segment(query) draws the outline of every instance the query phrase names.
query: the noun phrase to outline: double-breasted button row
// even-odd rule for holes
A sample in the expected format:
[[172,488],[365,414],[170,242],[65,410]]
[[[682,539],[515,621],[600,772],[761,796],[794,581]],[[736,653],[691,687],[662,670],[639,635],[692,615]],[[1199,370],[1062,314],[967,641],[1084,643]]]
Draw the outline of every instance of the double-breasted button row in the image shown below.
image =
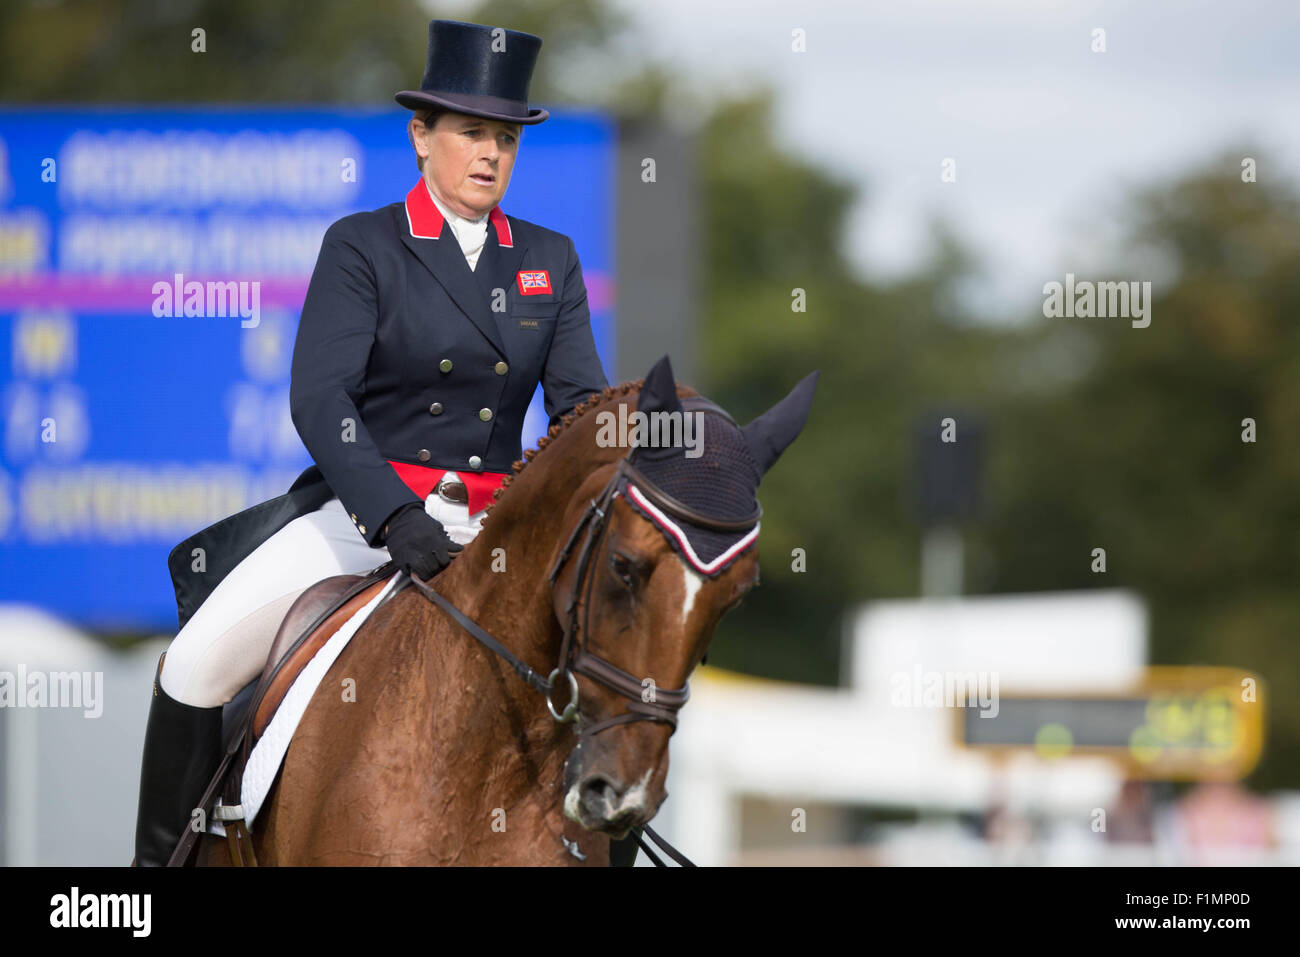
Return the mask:
[[[449,358],[444,358],[439,361],[438,368],[444,374],[450,373],[455,365]],[[493,367],[495,374],[502,377],[508,373],[509,367],[505,361],[497,361]],[[467,458],[469,469],[478,470],[482,468],[482,456],[474,455]],[[493,409],[485,407],[478,411],[478,418],[484,422],[490,422],[494,415]],[[429,405],[429,413],[434,416],[441,415],[444,411],[443,403],[435,401]],[[428,462],[432,458],[429,449],[419,449],[415,455],[420,462]]]
[[[498,375],[503,376],[507,374],[509,370],[508,364],[504,361],[498,361],[493,367],[494,372]],[[447,358],[442,358],[439,363],[439,368],[442,373],[450,373],[454,366],[453,361]]]
[[[486,407],[479,410],[478,415],[481,421],[487,422],[491,420],[494,414],[492,410]],[[441,415],[444,410],[442,403],[438,402],[433,402],[429,408],[430,415]]]
[[[481,457],[477,455],[469,456],[468,462],[469,468],[477,470],[482,468],[482,461]],[[418,460],[422,462],[428,462],[431,458],[431,454],[429,450],[425,449],[420,449],[417,453]],[[362,526],[361,530],[364,535],[364,526]],[[356,522],[355,514],[352,521]]]

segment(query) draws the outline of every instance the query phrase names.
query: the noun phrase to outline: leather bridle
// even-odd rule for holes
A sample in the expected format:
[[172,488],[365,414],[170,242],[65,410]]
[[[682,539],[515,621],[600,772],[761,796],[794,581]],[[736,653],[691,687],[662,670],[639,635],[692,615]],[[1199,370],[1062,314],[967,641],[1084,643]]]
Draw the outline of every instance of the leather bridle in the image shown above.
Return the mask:
[[[719,519],[699,512],[657,487],[633,464],[638,448],[634,446],[617,464],[614,472],[597,498],[591,500],[568,537],[547,578],[554,585],[578,546],[574,581],[564,602],[563,636],[558,664],[545,679],[426,583],[413,576],[411,580],[421,592],[499,656],[503,657],[523,680],[543,694],[549,711],[558,723],[575,722],[580,736],[593,736],[615,725],[643,720],[665,723],[675,730],[678,712],[689,698],[689,682],[678,689],[648,688],[641,680],[606,659],[590,651],[587,643],[592,592],[597,575],[592,574],[591,560],[598,553],[608,526],[608,513],[626,481],[634,483],[641,494],[662,511],[675,518],[709,530],[740,533],[753,527],[761,518],[762,508],[756,503],[752,513],[738,519]],[[620,714],[588,725],[580,712],[576,675],[586,676],[629,700],[628,710]],[[683,412],[704,411],[734,422],[727,413],[703,397],[681,398]],[[558,711],[551,697],[559,681],[568,679],[570,696],[563,708]]]
[[[543,694],[549,711],[558,723],[574,722],[580,739],[592,736],[617,725],[641,721],[665,723],[675,732],[678,712],[689,698],[689,682],[674,690],[646,686],[638,678],[588,649],[591,598],[596,578],[591,565],[607,531],[609,511],[627,481],[635,484],[638,491],[662,512],[695,526],[714,531],[741,532],[749,530],[759,521],[763,509],[756,503],[752,513],[740,519],[720,519],[698,512],[657,487],[633,463],[639,447],[633,446],[618,464],[599,496],[591,500],[568,537],[547,578],[553,586],[577,548],[575,578],[564,601],[563,636],[557,667],[545,679],[424,581],[411,575],[410,581],[423,594],[493,652],[507,661],[520,678]],[[580,711],[577,675],[584,675],[629,700],[627,711],[590,724]],[[729,414],[705,398],[693,396],[680,399],[683,412],[699,411],[719,415],[735,425]],[[560,711],[551,699],[557,685],[567,678],[570,697]]]
[[631,456],[621,459],[600,497],[589,504],[548,576],[553,585],[572,554],[574,544],[580,534],[585,535],[577,555],[574,583],[566,600],[564,636],[558,665],[549,678],[581,674],[601,684],[630,701],[625,712],[585,726],[577,709],[576,681],[570,680],[571,697],[563,712],[557,712],[548,693],[547,704],[557,722],[578,719],[579,736],[593,736],[613,726],[643,720],[666,723],[675,731],[678,711],[689,700],[689,682],[674,690],[649,687],[641,680],[589,649],[591,598],[597,576],[592,573],[591,561],[598,554],[608,526],[608,512],[626,480],[634,483],[639,491],[663,512],[701,527],[719,531],[743,531],[752,527],[761,515],[761,508],[742,520],[716,520],[695,511],[652,484],[631,462]]

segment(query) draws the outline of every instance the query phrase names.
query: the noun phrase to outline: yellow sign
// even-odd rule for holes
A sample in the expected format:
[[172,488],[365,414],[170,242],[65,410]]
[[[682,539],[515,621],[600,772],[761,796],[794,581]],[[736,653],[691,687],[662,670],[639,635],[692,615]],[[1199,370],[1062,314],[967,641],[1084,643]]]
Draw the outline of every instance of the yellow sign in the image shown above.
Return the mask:
[[991,705],[954,708],[956,741],[964,748],[998,752],[1032,751],[1046,761],[1082,756],[1103,756],[1119,763],[1129,777],[1165,780],[1235,780],[1248,774],[1258,763],[1263,744],[1262,684],[1255,674],[1229,668],[1160,666],[1148,668],[1141,682],[1131,688],[1103,694],[1082,693],[1050,695],[1002,691]]

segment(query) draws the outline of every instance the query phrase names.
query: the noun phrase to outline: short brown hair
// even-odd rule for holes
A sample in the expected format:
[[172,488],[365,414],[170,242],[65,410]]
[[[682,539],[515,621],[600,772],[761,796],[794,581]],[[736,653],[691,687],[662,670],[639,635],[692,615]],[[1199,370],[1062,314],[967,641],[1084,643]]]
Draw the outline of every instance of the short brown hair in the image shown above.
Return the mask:
[[[420,119],[427,129],[436,126],[439,117],[450,110],[432,107],[415,111],[414,117]],[[424,161],[417,153],[417,166],[422,174]],[[408,139],[415,147],[410,135],[409,120],[408,122]]]

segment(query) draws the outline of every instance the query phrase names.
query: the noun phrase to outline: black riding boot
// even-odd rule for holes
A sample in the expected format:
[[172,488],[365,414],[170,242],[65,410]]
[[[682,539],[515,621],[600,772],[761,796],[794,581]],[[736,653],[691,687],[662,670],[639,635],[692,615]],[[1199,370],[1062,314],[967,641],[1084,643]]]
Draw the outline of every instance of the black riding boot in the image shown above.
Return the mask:
[[170,697],[160,686],[163,653],[153,684],[153,694],[144,743],[135,848],[137,866],[166,866],[222,758],[222,706],[204,708],[187,705]]

